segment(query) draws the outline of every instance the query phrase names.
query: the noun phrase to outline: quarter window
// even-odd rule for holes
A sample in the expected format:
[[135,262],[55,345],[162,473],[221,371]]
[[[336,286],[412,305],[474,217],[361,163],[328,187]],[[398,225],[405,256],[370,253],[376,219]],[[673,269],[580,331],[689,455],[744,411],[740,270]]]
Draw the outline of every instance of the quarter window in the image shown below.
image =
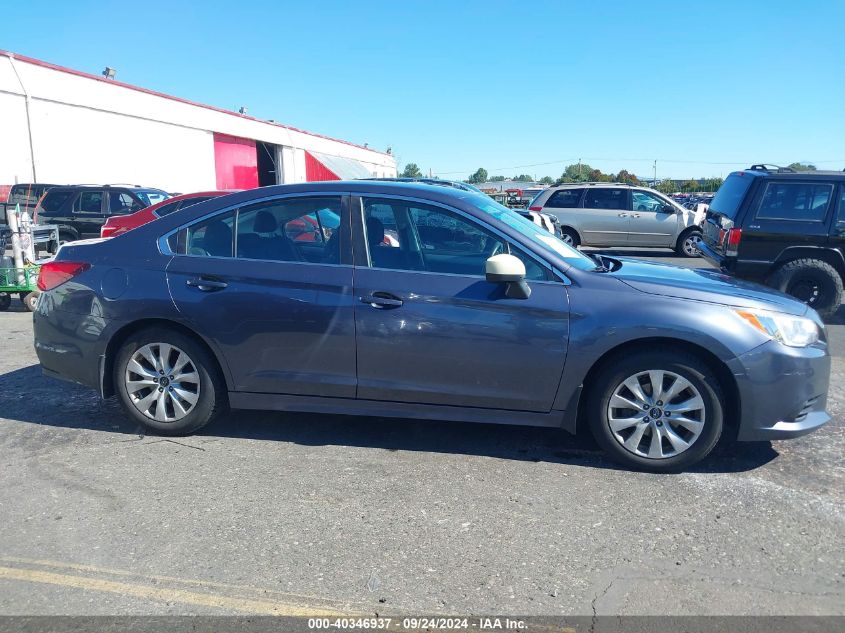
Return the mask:
[[583,192],[583,189],[563,189],[553,193],[547,201],[544,206],[552,208],[574,208],[578,207],[581,196]]
[[109,201],[110,212],[113,214],[130,214],[145,207],[138,201],[133,199],[128,193],[119,193],[111,191],[109,197],[110,203]]
[[371,266],[395,270],[410,270],[484,277],[486,260],[492,255],[509,252],[519,257],[526,265],[526,279],[541,280],[547,279],[545,269],[528,256],[474,222],[457,214],[438,207],[394,200],[371,200],[364,200],[364,214],[365,230]]
[[190,255],[210,257],[232,257],[233,251],[233,240],[236,212],[231,211],[224,214],[217,215],[206,220],[190,226],[185,230],[186,236],[184,240],[185,244],[184,252]]
[[832,185],[808,183],[784,183],[770,182],[767,186],[759,208],[756,215],[757,219],[782,220],[812,222],[821,222],[825,219],[826,210],[832,194]]
[[627,190],[620,189],[600,188],[592,188],[587,190],[584,202],[584,208],[597,209],[602,209],[623,210],[627,208]]

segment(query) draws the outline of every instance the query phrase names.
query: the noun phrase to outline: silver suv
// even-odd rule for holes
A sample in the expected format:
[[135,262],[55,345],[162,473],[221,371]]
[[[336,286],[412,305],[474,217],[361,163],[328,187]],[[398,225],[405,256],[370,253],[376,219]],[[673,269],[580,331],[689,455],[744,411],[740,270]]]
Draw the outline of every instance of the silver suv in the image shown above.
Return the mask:
[[635,246],[639,247],[672,248],[681,256],[694,257],[699,255],[698,247],[702,234],[703,212],[688,210],[656,191],[648,188],[616,183],[578,183],[551,187],[539,194],[530,204],[529,210],[555,215],[560,221],[562,239],[572,245],[611,247]]

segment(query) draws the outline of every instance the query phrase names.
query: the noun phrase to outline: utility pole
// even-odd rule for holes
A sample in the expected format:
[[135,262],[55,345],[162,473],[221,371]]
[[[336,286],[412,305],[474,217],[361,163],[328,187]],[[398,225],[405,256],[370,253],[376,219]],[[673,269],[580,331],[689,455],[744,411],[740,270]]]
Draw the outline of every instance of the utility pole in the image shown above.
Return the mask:
[[582,178],[582,167],[581,158],[579,158],[579,164],[578,162],[579,172],[579,180],[583,179]]
[[656,179],[657,181],[656,175],[656,171],[657,161],[655,158],[653,165],[653,185],[651,186],[656,186]]

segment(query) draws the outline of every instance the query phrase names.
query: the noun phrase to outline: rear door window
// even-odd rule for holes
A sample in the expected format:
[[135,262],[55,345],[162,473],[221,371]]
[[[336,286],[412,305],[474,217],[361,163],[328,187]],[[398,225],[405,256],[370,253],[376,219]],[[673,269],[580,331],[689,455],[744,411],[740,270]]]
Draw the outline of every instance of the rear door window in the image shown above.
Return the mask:
[[729,174],[729,176],[720,187],[710,205],[709,209],[711,212],[720,214],[732,220],[736,218],[737,213],[754,179],[751,175],[740,173]]
[[109,196],[109,209],[111,214],[118,215],[123,215],[132,213],[141,209],[145,208],[141,202],[133,198],[129,193],[125,192],[110,191]]
[[552,208],[574,208],[578,207],[584,189],[565,189],[563,190],[558,190],[551,195],[544,206]]
[[103,191],[82,191],[74,205],[74,213],[93,214],[100,214],[102,211],[102,204],[104,193]]
[[596,188],[594,189],[588,189],[583,204],[584,208],[599,209],[622,210],[627,209],[627,190],[606,188]]
[[762,199],[756,214],[757,220],[777,220],[807,222],[823,222],[833,193],[833,186],[828,184],[797,182],[768,182]]

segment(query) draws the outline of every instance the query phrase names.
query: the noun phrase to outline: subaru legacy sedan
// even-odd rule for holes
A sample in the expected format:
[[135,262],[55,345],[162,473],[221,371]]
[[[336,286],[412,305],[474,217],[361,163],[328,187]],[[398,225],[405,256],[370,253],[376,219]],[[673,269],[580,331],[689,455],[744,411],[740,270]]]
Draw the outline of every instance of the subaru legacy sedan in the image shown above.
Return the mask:
[[[825,424],[830,361],[824,326],[813,309],[785,295],[713,272],[582,253],[482,194],[416,184],[357,181],[274,186],[247,191],[192,205],[113,239],[66,244],[39,274],[40,297],[34,317],[35,347],[45,373],[96,388],[103,397],[117,396],[128,417],[157,433],[173,435],[195,432],[229,408],[320,412],[559,427],[571,432],[585,424],[611,457],[629,466],[654,471],[680,470],[707,456],[722,435],[742,440],[773,440],[800,436]],[[295,239],[304,223],[317,223],[324,215],[339,217],[339,225],[304,242]]]

